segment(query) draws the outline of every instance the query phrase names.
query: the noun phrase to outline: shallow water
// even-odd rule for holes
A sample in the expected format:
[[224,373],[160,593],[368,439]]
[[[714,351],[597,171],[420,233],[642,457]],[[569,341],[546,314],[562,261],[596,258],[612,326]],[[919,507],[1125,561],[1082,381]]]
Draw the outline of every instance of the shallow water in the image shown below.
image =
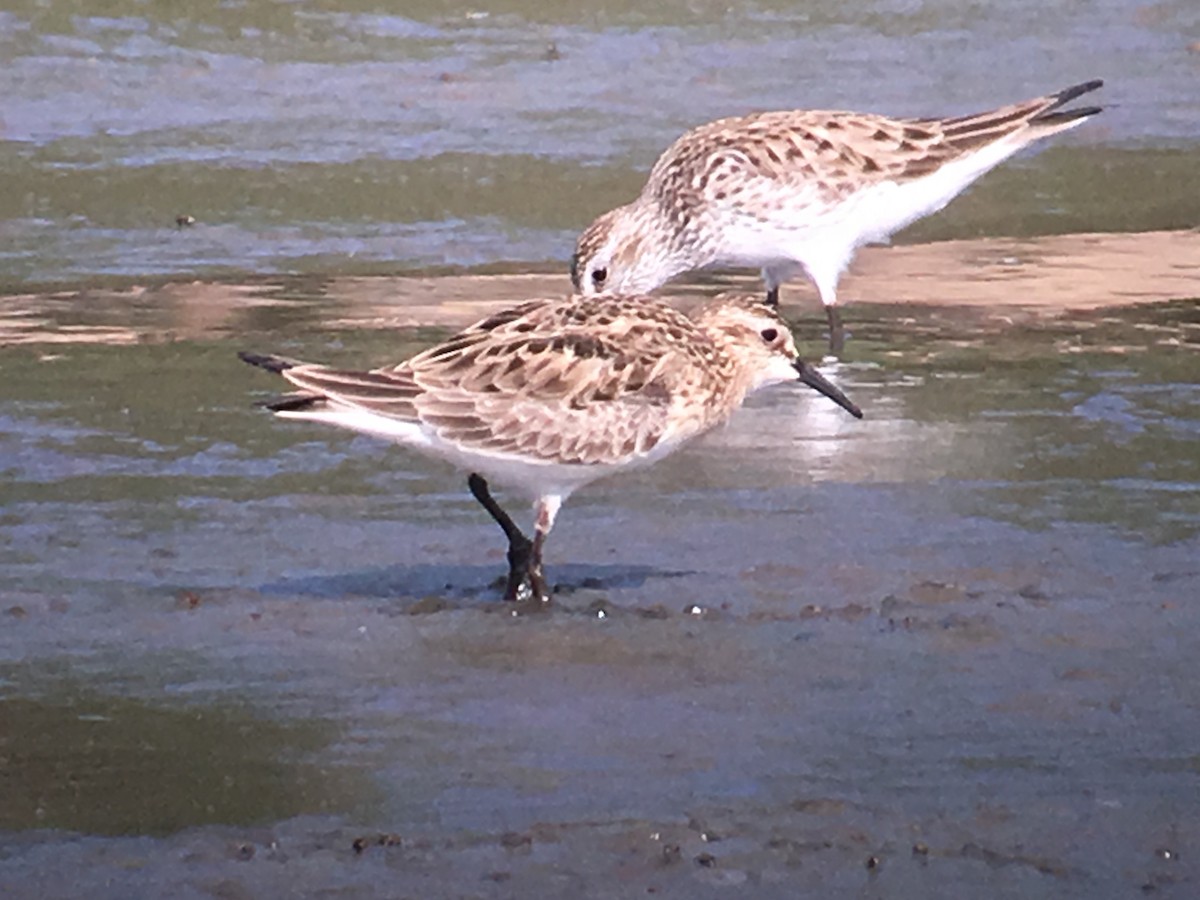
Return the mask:
[[[977,111],[1100,76],[1109,82],[1093,99],[1107,107],[1102,117],[997,171],[944,212],[910,229],[901,239],[1194,227],[1194,183],[1200,161],[1199,14],[1192,0],[1138,4],[1109,0],[1080,5],[1021,0],[993,6],[946,0],[843,0],[817,3],[593,2],[405,5],[405,13],[371,2],[168,4],[112,0],[100,9],[67,0],[18,0],[0,17],[0,287],[85,278],[261,272],[389,272],[416,267],[492,266],[505,261],[565,270],[575,234],[597,214],[635,195],[656,155],[688,126],[757,108],[845,108],[905,115],[945,115]],[[174,227],[180,214],[197,219],[191,228]]]
[[1003,328],[964,310],[856,305],[849,310],[854,360],[832,372],[868,415],[859,423],[811,392],[786,387],[762,394],[727,427],[656,468],[589,487],[566,504],[547,554],[560,599],[554,614],[513,620],[497,597],[502,542],[454,472],[370,440],[273,420],[251,404],[275,385],[234,358],[243,346],[326,360],[391,359],[433,339],[433,331],[387,331],[309,290],[285,291],[212,325],[165,307],[81,311],[52,297],[23,301],[59,339],[0,348],[0,699],[0,893],[7,897],[144,896],[585,896],[871,896],[1191,896],[1196,888],[1197,784],[1195,680],[1200,586],[1199,327],[1195,303],[1160,304]]

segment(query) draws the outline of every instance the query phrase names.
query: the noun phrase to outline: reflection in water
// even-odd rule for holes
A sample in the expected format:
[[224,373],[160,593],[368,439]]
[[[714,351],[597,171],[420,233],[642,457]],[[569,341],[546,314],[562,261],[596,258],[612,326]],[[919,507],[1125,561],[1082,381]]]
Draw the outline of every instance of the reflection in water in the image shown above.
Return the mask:
[[[131,897],[141,876],[182,896],[200,880],[249,897],[330,893],[454,895],[464,878],[537,897],[561,874],[587,885],[675,886],[674,896],[694,896],[696,874],[737,872],[762,884],[794,884],[796,864],[829,896],[861,885],[864,854],[879,847],[896,898],[1022,892],[1026,877],[1048,878],[1084,897],[1146,868],[1141,848],[1193,827],[1194,723],[1186,718],[1195,662],[1200,405],[1195,366],[1200,321],[1194,301],[1002,321],[1013,309],[853,304],[851,360],[828,373],[865,407],[863,423],[788,386],[760,395],[725,428],[657,467],[581,490],[547,552],[562,585],[555,614],[513,619],[489,581],[504,565],[497,535],[453,471],[377,441],[265,421],[235,351],[250,345],[329,361],[401,358],[480,312],[479,279],[339,282],[304,278],[253,287],[163,288],[92,293],[95,304],[29,294],[13,328],[30,339],[0,349],[0,893],[68,897],[85,872]],[[493,279],[483,294],[538,294],[528,279]],[[173,836],[153,839],[79,838],[33,828]],[[685,861],[709,853],[718,866],[664,863],[664,840]],[[907,849],[917,838],[933,849],[919,867]],[[111,343],[95,327],[139,337]]]
[[[979,481],[984,510],[1030,524],[1045,525],[1046,503],[1068,518],[1111,523],[1157,541],[1185,537],[1196,530],[1194,497],[1181,487],[1195,481],[1196,389],[1193,366],[1200,333],[1194,303],[1177,303],[1113,313],[1083,313],[1047,324],[1018,327],[941,310],[857,304],[851,309],[854,361],[830,371],[870,411],[866,423],[846,422],[834,409],[783,386],[755,399],[736,419],[659,475],[631,474],[635,482],[685,489],[698,478],[709,488],[787,482],[925,483],[944,479]],[[124,348],[90,343],[12,347],[0,355],[7,372],[2,443],[8,482],[0,492],[11,503],[166,499],[183,495],[272,496],[300,488],[314,473],[326,473],[319,490],[365,495],[375,492],[370,473],[381,466],[392,472],[444,471],[378,442],[280,426],[266,427],[249,406],[254,394],[232,361],[234,350],[253,344],[300,357],[394,361],[433,341],[442,330],[395,330],[371,298],[361,309],[342,296],[269,294],[259,306],[253,290],[210,288],[175,306],[100,305],[81,314],[78,306],[36,305],[40,335],[83,327],[82,316],[108,329],[134,330],[152,341]],[[187,310],[197,306],[209,309],[203,326]],[[220,314],[208,304],[217,298],[233,298]],[[410,320],[422,308],[392,307]]]

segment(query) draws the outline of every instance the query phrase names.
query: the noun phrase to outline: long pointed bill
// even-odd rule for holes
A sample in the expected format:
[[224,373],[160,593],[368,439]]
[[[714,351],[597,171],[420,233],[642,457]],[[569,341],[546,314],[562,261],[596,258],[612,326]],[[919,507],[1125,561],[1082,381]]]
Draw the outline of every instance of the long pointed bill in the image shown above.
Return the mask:
[[847,398],[845,394],[830,382],[814,368],[798,358],[793,364],[799,375],[799,380],[836,403],[856,418],[862,418],[863,414],[859,407]]

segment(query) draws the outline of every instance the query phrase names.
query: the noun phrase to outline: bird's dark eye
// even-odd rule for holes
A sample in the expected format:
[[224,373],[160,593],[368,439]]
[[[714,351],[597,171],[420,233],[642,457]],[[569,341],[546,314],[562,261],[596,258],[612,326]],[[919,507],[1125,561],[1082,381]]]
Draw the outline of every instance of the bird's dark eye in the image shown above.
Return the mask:
[[608,276],[607,268],[597,268],[592,273],[592,280],[595,285],[598,286],[602,285],[606,280]]
[[774,328],[768,328],[763,330],[760,334],[763,340],[768,344],[774,342],[778,337],[778,331]]

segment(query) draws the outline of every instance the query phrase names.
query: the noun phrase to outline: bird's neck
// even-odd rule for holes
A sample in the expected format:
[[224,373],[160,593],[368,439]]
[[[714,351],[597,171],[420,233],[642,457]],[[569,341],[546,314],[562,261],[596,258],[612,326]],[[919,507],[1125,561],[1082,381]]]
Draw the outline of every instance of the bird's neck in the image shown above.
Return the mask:
[[716,260],[691,222],[675,220],[652,200],[642,201],[643,205],[636,217],[641,220],[641,239],[638,243],[638,253],[643,254],[646,261],[653,259],[653,268],[658,277],[655,286],[663,284],[691,271],[705,267]]
[[714,383],[710,389],[714,396],[720,396],[722,406],[728,406],[730,412],[742,404],[745,398],[755,388],[755,379],[749,367],[740,363],[742,356],[738,350],[737,344],[739,339],[721,327],[713,325],[701,326],[715,346],[717,357],[717,365],[710,368]]

